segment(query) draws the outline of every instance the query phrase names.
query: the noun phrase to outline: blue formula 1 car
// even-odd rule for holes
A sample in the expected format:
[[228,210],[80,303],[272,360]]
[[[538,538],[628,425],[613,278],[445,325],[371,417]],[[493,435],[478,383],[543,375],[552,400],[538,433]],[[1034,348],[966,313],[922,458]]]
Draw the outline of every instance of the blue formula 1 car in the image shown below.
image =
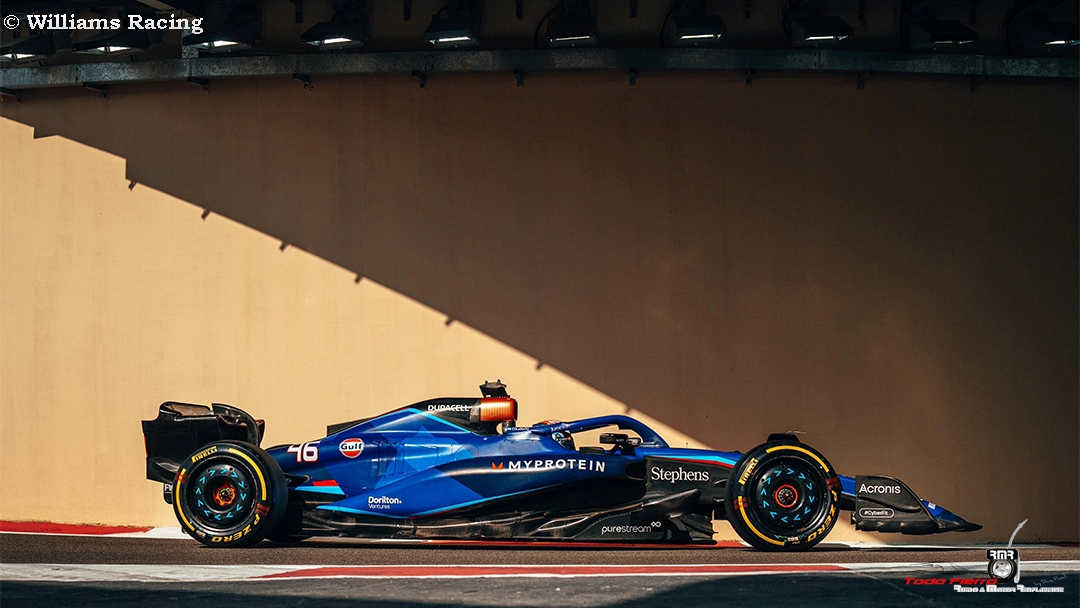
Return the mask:
[[[647,543],[711,543],[714,519],[726,518],[744,541],[761,550],[803,551],[823,540],[846,509],[858,530],[915,534],[978,530],[978,526],[916,496],[901,480],[882,476],[840,477],[824,456],[791,434],[777,434],[745,453],[673,448],[648,426],[627,416],[613,415],[568,422],[547,421],[528,427],[516,427],[517,405],[500,382],[482,384],[482,398],[439,398],[412,404],[381,415],[330,426],[324,438],[298,444],[259,449],[265,423],[232,406],[163,403],[155,420],[143,421],[148,479],[161,482],[184,532],[210,547],[248,546],[261,540],[295,541],[314,536],[346,536],[389,539],[557,540]],[[574,434],[608,429],[598,437],[602,447],[576,447]]]

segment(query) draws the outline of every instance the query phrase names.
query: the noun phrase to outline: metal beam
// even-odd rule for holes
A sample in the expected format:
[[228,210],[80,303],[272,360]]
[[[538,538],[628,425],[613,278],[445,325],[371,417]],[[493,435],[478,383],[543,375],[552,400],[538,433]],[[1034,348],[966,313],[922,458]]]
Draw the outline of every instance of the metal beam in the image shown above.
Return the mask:
[[564,49],[556,50],[484,51],[454,51],[415,53],[344,54],[212,57],[133,62],[109,62],[0,70],[0,86],[11,89],[80,85],[84,83],[108,84],[171,81],[194,78],[206,80],[245,77],[289,77],[298,73],[308,75],[391,74],[512,71],[531,72],[578,70],[647,71],[733,71],[758,73],[772,71],[867,73],[1048,78],[1076,80],[1080,75],[1077,59],[996,57],[975,55],[940,55],[822,50],[653,49]]
[[[136,0],[140,3],[152,8],[157,11],[169,11],[182,10],[181,6],[175,6],[171,3],[162,2],[158,0]],[[176,4],[180,4],[180,2],[176,2]]]

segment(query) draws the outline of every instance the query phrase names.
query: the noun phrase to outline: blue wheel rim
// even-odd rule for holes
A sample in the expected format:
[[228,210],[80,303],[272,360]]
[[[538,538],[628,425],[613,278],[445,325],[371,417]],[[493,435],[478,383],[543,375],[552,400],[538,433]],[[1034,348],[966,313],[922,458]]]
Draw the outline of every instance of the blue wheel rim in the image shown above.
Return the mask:
[[820,475],[809,465],[801,460],[791,459],[780,459],[761,468],[755,476],[756,482],[750,485],[754,493],[751,503],[762,522],[777,530],[794,531],[813,524],[825,501],[823,497],[827,489],[820,480]]
[[240,467],[230,463],[212,463],[196,471],[192,478],[192,482],[188,494],[189,504],[195,516],[206,526],[222,529],[228,528],[243,520],[251,511],[251,507],[255,500],[255,488],[247,471]]

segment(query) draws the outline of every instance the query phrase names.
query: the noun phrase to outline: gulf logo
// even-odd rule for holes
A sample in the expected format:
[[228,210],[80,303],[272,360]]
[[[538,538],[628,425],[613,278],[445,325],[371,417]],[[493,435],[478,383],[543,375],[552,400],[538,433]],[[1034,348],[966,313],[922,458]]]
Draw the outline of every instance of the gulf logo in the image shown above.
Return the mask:
[[354,438],[350,438],[342,441],[339,446],[339,450],[341,454],[348,458],[357,458],[362,452],[364,447],[364,443],[362,439]]

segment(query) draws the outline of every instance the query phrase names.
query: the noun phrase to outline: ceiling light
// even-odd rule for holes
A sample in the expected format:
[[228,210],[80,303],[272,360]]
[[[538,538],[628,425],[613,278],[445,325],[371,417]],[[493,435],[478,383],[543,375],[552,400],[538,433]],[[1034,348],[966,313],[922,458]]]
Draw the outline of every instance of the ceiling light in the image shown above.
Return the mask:
[[853,35],[853,29],[839,17],[833,16],[815,16],[811,17],[793,19],[791,23],[791,39],[794,46],[814,46],[818,43],[836,43]]
[[480,9],[474,2],[463,0],[448,0],[447,4],[432,16],[432,21],[425,33],[425,39],[434,47],[440,49],[469,47],[479,45]]
[[1074,21],[1076,14],[1075,9],[1067,12],[1057,10],[1059,6],[1045,1],[1036,1],[1017,11],[1007,22],[1007,31],[1010,49],[1014,54],[1031,55],[1048,55],[1072,57],[1076,56],[1075,46],[1080,45],[1080,26]]
[[796,2],[792,1],[784,12],[783,23],[793,46],[798,47],[815,47],[832,46],[853,35],[854,29],[838,16],[822,16],[820,6],[817,2],[809,1]]
[[690,15],[676,15],[673,19],[675,31],[670,43],[675,46],[690,46],[714,44],[726,33],[726,26],[718,14],[692,14]]
[[223,24],[205,27],[203,33],[183,36],[183,46],[195,48],[200,51],[213,53],[237,51],[250,48],[261,39],[261,25],[253,11],[245,11],[232,14]]
[[587,0],[562,0],[558,6],[554,9],[549,19],[545,33],[545,39],[550,47],[566,47],[594,45],[598,43],[596,32],[596,18],[593,14]]
[[453,48],[475,46],[479,44],[479,39],[475,30],[475,24],[471,19],[465,18],[435,19],[425,32],[425,39],[436,48]]
[[122,29],[105,31],[86,39],[72,44],[72,51],[84,54],[107,55],[129,55],[139,53],[147,49],[150,45],[161,41],[161,32],[155,32],[156,35],[152,41],[149,31],[136,29]]
[[366,14],[353,7],[336,12],[332,20],[315,24],[301,35],[301,41],[325,50],[356,47],[362,46],[368,38],[368,25]]
[[910,50],[938,50],[971,43],[978,40],[978,34],[958,21],[927,20],[911,22],[908,28],[908,41]]
[[43,60],[53,55],[57,51],[55,41],[51,33],[42,33],[23,38],[14,39],[0,45],[0,61],[15,63],[22,63]]

